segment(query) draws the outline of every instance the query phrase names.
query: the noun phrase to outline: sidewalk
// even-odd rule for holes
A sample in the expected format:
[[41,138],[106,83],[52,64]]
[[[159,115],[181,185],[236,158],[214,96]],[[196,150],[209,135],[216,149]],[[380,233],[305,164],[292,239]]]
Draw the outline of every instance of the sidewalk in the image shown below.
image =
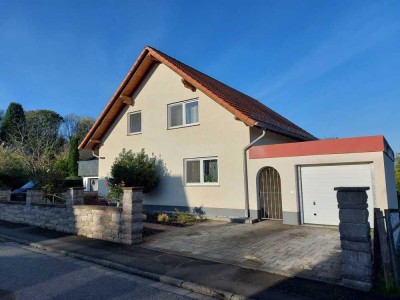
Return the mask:
[[242,299],[246,297],[258,299],[390,299],[374,294],[368,294],[334,285],[298,278],[291,278],[260,271],[242,268],[234,265],[190,258],[172,254],[168,254],[135,246],[127,246],[98,240],[75,236],[27,225],[0,221],[0,237],[73,257],[89,261],[113,268],[170,284],[210,296],[228,299]]

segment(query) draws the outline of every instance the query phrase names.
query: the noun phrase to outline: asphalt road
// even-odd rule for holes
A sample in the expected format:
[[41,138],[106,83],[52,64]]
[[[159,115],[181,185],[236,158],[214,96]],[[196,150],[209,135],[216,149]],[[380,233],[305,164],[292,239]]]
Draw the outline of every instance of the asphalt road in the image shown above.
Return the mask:
[[0,299],[73,299],[167,299],[181,300],[186,299],[212,299],[195,293],[191,293],[187,290],[156,282],[140,277],[101,267],[97,265],[56,254],[32,248],[0,239]]

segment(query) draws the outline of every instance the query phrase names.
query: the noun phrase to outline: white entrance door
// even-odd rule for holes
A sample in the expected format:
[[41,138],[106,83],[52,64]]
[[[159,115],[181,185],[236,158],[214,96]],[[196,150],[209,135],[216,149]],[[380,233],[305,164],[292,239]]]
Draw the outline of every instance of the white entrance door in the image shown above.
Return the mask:
[[367,192],[368,196],[369,222],[373,228],[373,198],[371,172],[371,164],[353,164],[349,165],[301,166],[301,187],[302,193],[303,215],[304,223],[312,224],[335,225],[339,225],[338,206],[336,196],[336,192],[333,187],[362,187],[367,186],[371,188]]

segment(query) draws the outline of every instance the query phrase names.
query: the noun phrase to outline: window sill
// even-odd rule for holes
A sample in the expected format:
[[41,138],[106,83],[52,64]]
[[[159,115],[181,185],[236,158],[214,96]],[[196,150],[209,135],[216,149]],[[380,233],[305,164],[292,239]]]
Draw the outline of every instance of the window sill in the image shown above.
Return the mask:
[[133,133],[129,133],[126,135],[130,136],[135,135],[139,135],[143,133],[141,132],[137,132]]
[[171,130],[176,129],[188,127],[197,126],[201,124],[199,123],[190,123],[192,124],[180,125],[181,126],[168,127],[167,130]]
[[221,185],[218,183],[200,183],[196,184],[195,183],[191,184],[186,184],[182,186],[185,187],[205,187],[203,186],[210,187],[218,187]]

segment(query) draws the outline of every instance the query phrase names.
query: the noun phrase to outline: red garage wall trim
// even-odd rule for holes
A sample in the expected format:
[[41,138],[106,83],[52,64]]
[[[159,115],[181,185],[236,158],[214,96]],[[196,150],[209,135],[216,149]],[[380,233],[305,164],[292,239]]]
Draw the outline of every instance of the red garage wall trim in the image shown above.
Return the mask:
[[316,155],[337,154],[357,153],[368,152],[381,152],[385,151],[385,141],[384,137],[380,135],[381,136],[373,136],[350,138],[335,139],[312,141],[292,143],[278,144],[271,145],[253,146],[250,150],[249,155],[250,159],[271,158],[285,157],[304,156]]

